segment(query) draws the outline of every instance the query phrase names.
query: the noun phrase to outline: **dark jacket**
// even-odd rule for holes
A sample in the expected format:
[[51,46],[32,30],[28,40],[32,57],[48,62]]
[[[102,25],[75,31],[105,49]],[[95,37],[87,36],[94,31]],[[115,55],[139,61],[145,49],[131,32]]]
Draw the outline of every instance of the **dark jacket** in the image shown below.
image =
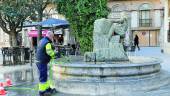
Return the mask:
[[36,56],[38,63],[42,64],[46,64],[50,61],[51,57],[48,55],[47,55],[45,47],[47,43],[52,43],[52,41],[47,37],[43,37],[45,38],[41,39],[38,45]]
[[136,35],[134,39],[134,44],[139,44],[139,39],[137,35]]

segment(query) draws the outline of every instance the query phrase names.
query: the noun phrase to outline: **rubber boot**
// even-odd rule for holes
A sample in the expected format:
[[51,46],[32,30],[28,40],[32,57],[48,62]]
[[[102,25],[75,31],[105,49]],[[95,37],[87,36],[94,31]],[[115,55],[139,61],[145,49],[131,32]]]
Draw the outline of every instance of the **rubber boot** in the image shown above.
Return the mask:
[[47,92],[51,92],[49,93],[53,94],[57,93],[57,90],[54,88],[49,88],[48,87]]
[[53,95],[49,92],[39,92],[39,96],[50,96]]

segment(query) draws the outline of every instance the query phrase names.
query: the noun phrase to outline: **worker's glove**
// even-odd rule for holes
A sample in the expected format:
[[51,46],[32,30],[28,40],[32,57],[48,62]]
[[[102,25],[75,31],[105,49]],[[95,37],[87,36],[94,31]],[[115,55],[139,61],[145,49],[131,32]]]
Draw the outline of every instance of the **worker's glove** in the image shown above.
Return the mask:
[[56,54],[56,59],[61,58],[61,55],[58,51]]

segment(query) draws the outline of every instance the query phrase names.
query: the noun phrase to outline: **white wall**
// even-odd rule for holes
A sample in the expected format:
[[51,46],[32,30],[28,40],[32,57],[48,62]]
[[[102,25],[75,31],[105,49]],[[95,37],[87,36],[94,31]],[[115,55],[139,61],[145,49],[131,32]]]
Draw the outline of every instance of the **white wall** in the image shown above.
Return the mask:
[[64,45],[68,45],[69,41],[69,37],[70,33],[69,35],[69,29],[64,29]]
[[1,28],[0,29],[0,42],[3,42],[3,32]]
[[31,30],[24,28],[22,32],[22,45],[25,47],[29,47],[30,49],[31,45],[31,41],[28,35],[28,32]]
[[133,28],[134,27],[138,27],[138,12],[136,11],[132,11],[131,14],[131,27]]
[[155,28],[156,27],[160,27],[161,25],[161,14],[160,10],[155,10],[154,13],[154,19],[153,17],[154,21],[153,23],[155,24],[153,24]]
[[169,27],[168,22],[168,2],[167,1],[169,0],[165,0],[163,1],[167,3],[163,3],[165,4],[164,13],[164,42],[167,43],[167,37],[168,25]]
[[0,27],[0,47],[9,47],[9,35],[3,32],[3,31]]
[[167,33],[169,29],[168,25],[169,27],[168,21],[169,23],[168,16],[168,0],[164,0],[164,41],[163,45],[164,53],[166,53],[170,54],[170,43],[168,43],[167,38]]

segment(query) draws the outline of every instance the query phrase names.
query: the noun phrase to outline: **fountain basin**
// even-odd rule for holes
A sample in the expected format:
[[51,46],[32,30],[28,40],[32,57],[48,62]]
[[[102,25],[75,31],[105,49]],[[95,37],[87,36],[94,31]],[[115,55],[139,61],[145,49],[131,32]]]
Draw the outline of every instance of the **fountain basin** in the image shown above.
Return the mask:
[[115,96],[113,95],[120,91],[120,92],[139,91],[144,90],[146,91],[161,87],[162,86],[169,84],[170,78],[169,74],[165,74],[166,72],[161,71],[161,64],[160,66],[161,61],[159,59],[150,57],[129,57],[130,62],[97,62],[96,64],[91,62],[87,63],[88,62],[83,62],[80,60],[76,62],[72,62],[64,64],[57,64],[53,65],[53,76],[55,81],[56,89],[61,92],[64,93],[72,94],[87,95],[87,96],[91,95],[100,96],[98,95],[109,96]]
[[101,78],[114,77],[131,76],[139,75],[143,75],[155,73],[160,71],[161,67],[160,65],[161,61],[159,59],[150,57],[129,57],[130,62],[97,62],[96,64],[93,62],[90,63],[86,62],[74,62],[63,64],[57,64],[53,66],[53,70],[55,73],[56,74],[60,74],[65,76],[78,77],[103,77]]
[[[100,81],[97,81],[93,79],[93,81],[88,79],[88,77],[85,81],[85,79],[73,79],[69,78],[65,79],[55,79],[55,83],[56,89],[60,92],[68,94],[73,94],[70,96],[132,96],[132,95],[132,93],[148,92],[152,90],[158,89],[164,86],[166,86],[170,84],[170,74],[166,74],[168,73],[164,71],[160,71],[162,72],[155,73],[151,75],[134,76],[128,77],[115,77],[111,79],[100,79]],[[135,95],[133,95],[133,96],[137,96]]]

